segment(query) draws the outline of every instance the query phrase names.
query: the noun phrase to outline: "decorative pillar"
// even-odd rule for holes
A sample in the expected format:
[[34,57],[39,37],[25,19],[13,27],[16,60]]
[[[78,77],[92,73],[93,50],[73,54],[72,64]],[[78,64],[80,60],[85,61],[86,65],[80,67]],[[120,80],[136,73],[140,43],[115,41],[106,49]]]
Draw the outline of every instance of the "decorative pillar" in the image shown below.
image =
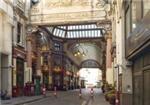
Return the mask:
[[29,76],[28,75],[27,62],[25,59],[24,66],[24,85],[29,81],[28,78]]
[[52,61],[51,56],[51,52],[49,52],[48,60],[49,72],[49,85],[52,85],[52,67],[51,63]]
[[27,71],[26,77],[28,78],[26,78],[28,82],[32,82],[32,40],[30,36],[27,36],[27,70],[26,73]]
[[43,61],[42,60],[41,52],[39,46],[37,49],[37,64],[36,68],[37,72],[36,71],[37,74],[36,75],[40,77],[41,77],[42,80],[42,78],[41,75],[42,77],[41,65]]
[[112,57],[111,53],[112,43],[112,36],[110,31],[106,37],[106,44],[107,42],[106,49],[106,80],[109,84],[113,84],[114,80],[113,82],[113,75],[112,62]]

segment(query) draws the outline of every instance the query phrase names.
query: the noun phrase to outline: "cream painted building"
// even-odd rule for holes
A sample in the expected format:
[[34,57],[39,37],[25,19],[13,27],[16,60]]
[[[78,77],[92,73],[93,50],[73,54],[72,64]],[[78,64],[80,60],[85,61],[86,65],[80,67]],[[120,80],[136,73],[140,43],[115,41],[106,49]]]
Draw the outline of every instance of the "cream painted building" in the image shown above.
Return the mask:
[[23,90],[26,82],[27,83],[29,80],[29,73],[27,68],[26,51],[26,40],[27,32],[26,27],[27,29],[27,24],[29,17],[28,19],[29,14],[28,14],[29,12],[30,4],[29,0],[23,0],[17,1],[19,0],[13,0],[14,8],[14,18],[13,23],[14,21],[13,39],[13,58],[12,56],[13,61],[12,63],[14,67],[13,69],[12,76],[13,81],[12,82],[12,90],[13,88],[13,91],[16,86],[19,90],[20,91],[18,95],[23,95]]
[[149,0],[113,0],[112,2],[114,10],[113,11],[113,15],[112,22],[114,31],[113,32],[113,37],[117,40],[113,41],[116,42],[116,57],[114,60],[115,73],[118,78],[116,78],[116,82],[118,80],[117,84],[119,92],[121,93],[120,97],[121,101],[120,100],[120,105],[149,105],[150,101],[149,100],[150,93],[149,95],[149,84],[150,78],[149,80],[150,75],[149,62],[148,64],[150,55],[149,50],[150,46],[149,41],[150,37],[149,32],[150,7],[149,8],[150,2]]
[[114,73],[112,63],[112,56],[111,52],[112,46],[112,33],[110,32],[108,32],[106,36],[106,83],[107,81],[109,85],[110,84],[114,85],[114,74],[113,76]]
[[12,89],[11,91],[12,81],[11,76],[12,70],[12,43],[13,27],[13,10],[12,3],[14,2],[7,0],[7,3],[6,0],[0,0],[0,90],[4,91],[8,91],[8,92],[11,96],[11,93]]
[[112,43],[112,47],[114,47],[115,51],[115,56],[113,60],[114,79],[115,82],[116,80],[117,90],[121,93],[120,96],[120,104],[123,105],[124,105],[125,102],[126,104],[125,99],[130,101],[128,102],[131,104],[130,100],[132,99],[132,73],[131,66],[127,64],[129,64],[130,63],[126,60],[125,49],[125,23],[124,25],[125,19],[124,12],[125,10],[123,6],[123,0],[113,0],[112,3],[113,8],[112,25],[112,39],[113,39]]
[[5,91],[7,90],[11,96],[13,87],[17,85],[17,80],[20,80],[20,78],[17,79],[17,69],[20,69],[17,63],[20,63],[20,59],[18,62],[17,59],[19,58],[24,59],[23,64],[23,66],[21,66],[21,69],[23,69],[23,73],[22,78],[24,80],[19,82],[23,82],[23,86],[27,81],[29,81],[27,77],[28,73],[26,73],[26,71],[27,65],[25,61],[26,55],[25,50],[26,52],[26,29],[28,18],[28,14],[30,7],[30,0],[20,0],[22,1],[14,0],[0,0],[0,91]]

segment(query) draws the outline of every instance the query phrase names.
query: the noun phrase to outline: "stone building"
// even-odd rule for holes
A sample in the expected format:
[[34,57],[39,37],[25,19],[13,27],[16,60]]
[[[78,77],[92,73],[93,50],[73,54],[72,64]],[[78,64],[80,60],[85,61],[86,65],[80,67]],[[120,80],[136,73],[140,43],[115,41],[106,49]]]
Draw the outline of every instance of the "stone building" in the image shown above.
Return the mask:
[[117,81],[117,90],[119,91],[120,95],[120,104],[123,105],[149,105],[150,103],[149,98],[150,94],[150,90],[148,85],[150,81],[150,77],[149,62],[150,49],[149,45],[150,39],[149,30],[149,25],[150,7],[149,9],[150,2],[147,0],[114,0],[112,1],[113,9],[113,16],[112,21],[113,27],[112,25],[113,31],[113,41],[114,43],[112,47],[115,54],[115,56],[113,59],[114,65],[114,69],[116,77],[118,77],[114,79]]
[[11,75],[13,66],[12,65],[12,43],[13,29],[14,25],[13,20],[14,11],[13,10],[13,3],[14,2],[10,1],[1,0],[0,3],[0,90],[4,92],[5,91],[7,91],[9,95],[11,95],[12,87],[11,89],[12,85],[12,81],[11,83],[12,80]]
[[150,20],[150,0],[104,0],[103,5],[97,0],[81,0],[69,1],[43,0],[39,1],[33,0],[0,0],[0,91],[7,91],[10,96],[20,96],[25,95],[24,93],[27,83],[32,84],[35,90],[36,95],[40,94],[42,84],[48,89],[52,89],[56,86],[59,90],[77,88],[80,84],[78,70],[85,67],[90,68],[94,67],[102,69],[102,80],[116,86],[117,94],[117,104],[124,105],[149,105],[150,90],[149,86],[150,80],[150,34],[150,26],[149,28]]
[[[27,81],[28,74],[27,76],[26,71],[27,66],[26,53],[26,36],[27,32],[26,31],[28,16],[28,7],[27,2],[26,2],[22,0],[15,0],[13,1],[14,9],[14,18],[13,20],[14,24],[13,37],[12,42],[13,40],[12,50],[13,48],[12,57],[12,63],[14,67],[12,71],[12,85],[13,83],[12,87],[13,91],[17,90],[18,92],[17,96],[19,96],[23,95],[24,86]],[[13,94],[14,96],[14,93]]]

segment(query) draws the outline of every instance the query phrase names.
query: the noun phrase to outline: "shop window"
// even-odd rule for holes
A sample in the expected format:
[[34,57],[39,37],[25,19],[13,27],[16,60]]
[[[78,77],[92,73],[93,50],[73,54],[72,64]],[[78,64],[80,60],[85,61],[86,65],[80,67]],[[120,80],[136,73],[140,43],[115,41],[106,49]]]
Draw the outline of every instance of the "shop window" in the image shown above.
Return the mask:
[[130,9],[129,4],[125,12],[125,33],[127,37],[129,37],[131,28],[131,20]]
[[54,50],[56,51],[60,51],[61,46],[60,45],[59,43],[54,43]]
[[149,12],[150,8],[150,1],[148,0],[131,0],[131,2],[127,1],[125,1],[125,33],[127,37],[127,38],[131,35],[129,34],[133,32],[136,27],[137,29],[137,27],[140,23],[143,17],[144,16]]
[[132,0],[132,9],[131,10],[132,16],[131,21],[132,19],[132,33],[134,30],[137,26],[141,20],[142,18],[142,1],[140,0]]
[[43,58],[43,60],[44,64],[48,65],[48,55],[44,55]]
[[143,10],[144,14],[143,12],[144,16],[150,11],[150,0],[143,0]]

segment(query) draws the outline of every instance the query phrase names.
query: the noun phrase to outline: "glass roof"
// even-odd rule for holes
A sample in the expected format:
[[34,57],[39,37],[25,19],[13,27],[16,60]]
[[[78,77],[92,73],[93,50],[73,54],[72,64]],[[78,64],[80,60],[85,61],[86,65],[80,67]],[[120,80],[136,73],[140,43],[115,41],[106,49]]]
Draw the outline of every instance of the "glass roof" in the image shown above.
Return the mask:
[[86,24],[84,25],[69,25],[63,26],[65,25],[61,26],[53,26],[47,27],[47,30],[53,35],[57,37],[65,38],[69,38],[67,39],[72,38],[95,38],[102,37],[105,32],[104,28],[97,27],[97,25],[95,24]]

